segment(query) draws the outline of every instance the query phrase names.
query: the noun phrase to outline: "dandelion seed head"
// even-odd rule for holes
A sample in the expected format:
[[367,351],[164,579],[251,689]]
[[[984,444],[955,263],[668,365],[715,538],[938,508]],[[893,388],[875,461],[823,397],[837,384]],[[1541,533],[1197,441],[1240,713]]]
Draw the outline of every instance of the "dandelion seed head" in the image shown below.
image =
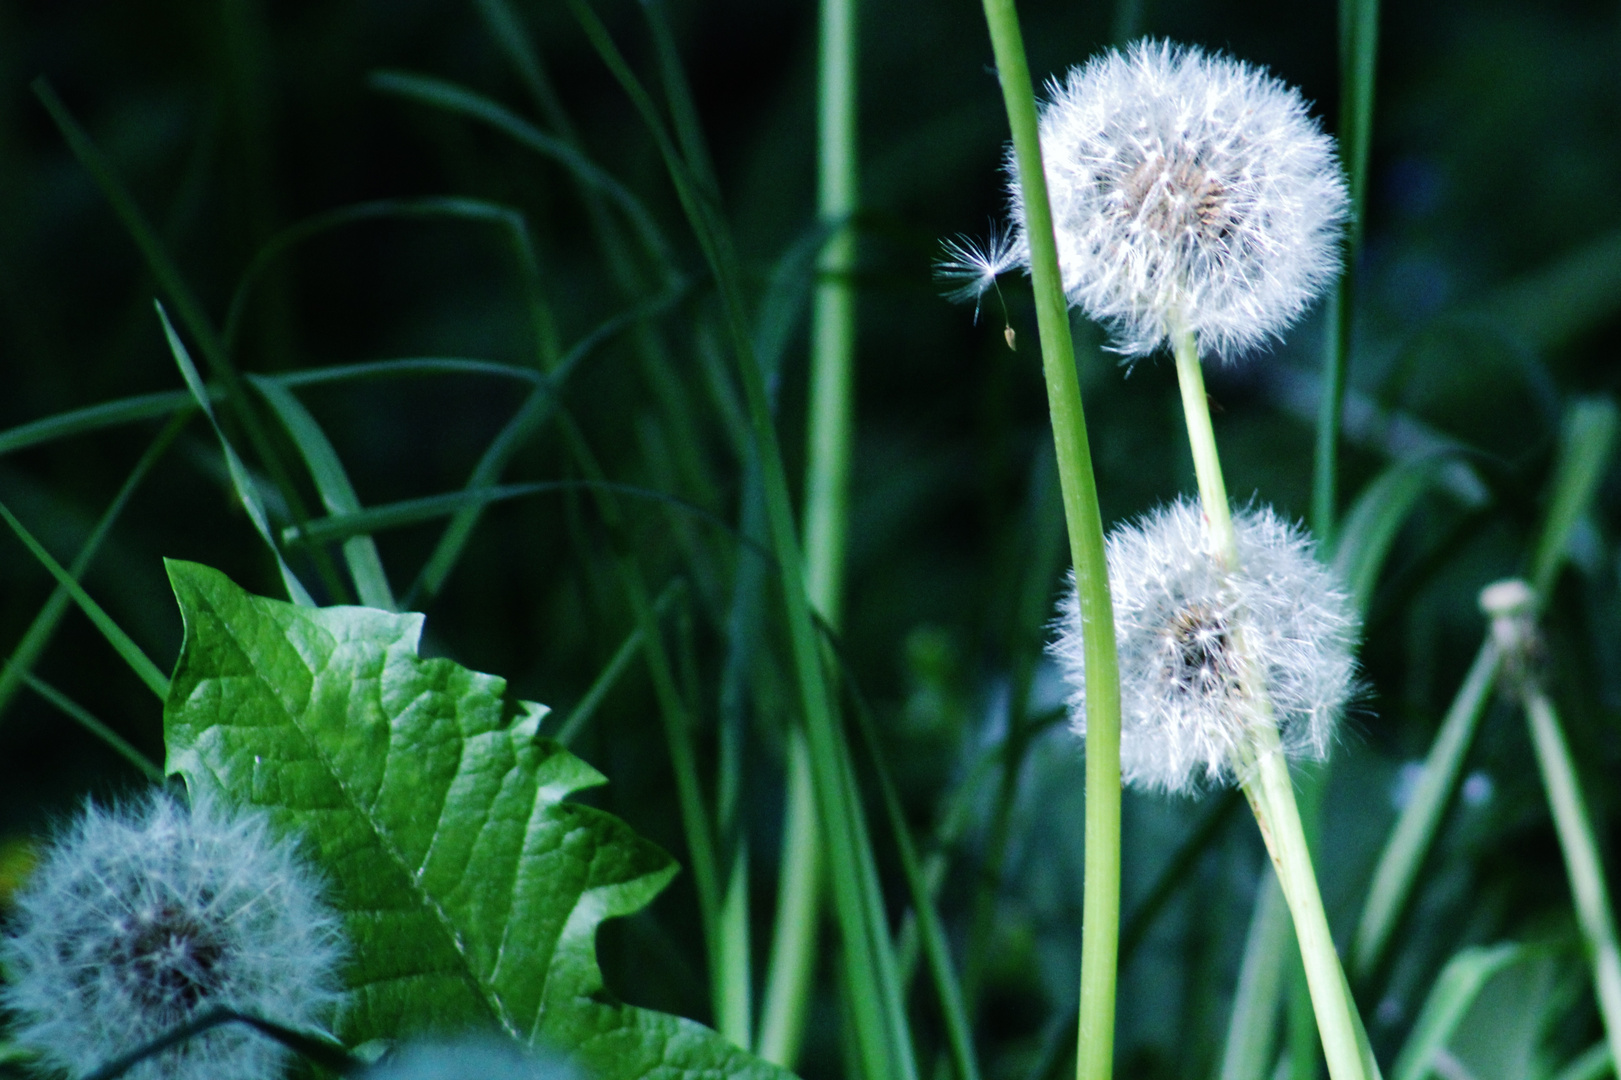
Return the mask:
[[[1338,242],[1349,201],[1331,140],[1319,128],[1298,92],[1258,68],[1192,47],[1145,39],[1123,52],[1109,50],[1053,84],[1040,116],[1040,136],[1063,286],[1070,303],[1110,329],[1113,349],[1127,356],[1147,355],[1165,342],[1178,324],[1193,331],[1202,350],[1231,358],[1280,335],[1333,279],[1339,268]],[[1011,195],[1016,231],[1007,253],[1022,263],[1028,261],[1023,197],[1010,154]]]
[[[1240,570],[1228,571],[1216,557],[1198,504],[1180,501],[1114,530],[1106,541],[1122,692],[1121,767],[1125,784],[1179,794],[1236,780],[1233,752],[1264,717],[1254,709],[1245,691],[1245,668],[1265,687],[1286,753],[1318,760],[1326,756],[1338,717],[1354,688],[1353,648],[1358,627],[1349,599],[1314,555],[1308,536],[1264,507],[1233,514]],[[1085,665],[1078,601],[1073,586],[1060,605],[1057,639],[1049,646],[1072,690],[1069,700],[1072,728],[1085,735]]]
[[[263,815],[233,810],[209,795],[197,795],[189,808],[158,792],[124,809],[106,810],[90,805],[56,841],[16,899],[13,925],[0,947],[0,959],[11,978],[0,990],[0,1003],[16,1017],[13,1039],[38,1051],[47,1066],[80,1075],[126,1053],[211,1008],[226,1007],[297,1028],[317,1028],[329,1020],[341,999],[338,968],[344,953],[337,919],[321,901],[319,882],[288,840],[275,837]],[[133,1080],[261,1080],[278,1075],[287,1055],[282,1046],[241,1025],[223,1025],[142,1062],[125,1074]]]

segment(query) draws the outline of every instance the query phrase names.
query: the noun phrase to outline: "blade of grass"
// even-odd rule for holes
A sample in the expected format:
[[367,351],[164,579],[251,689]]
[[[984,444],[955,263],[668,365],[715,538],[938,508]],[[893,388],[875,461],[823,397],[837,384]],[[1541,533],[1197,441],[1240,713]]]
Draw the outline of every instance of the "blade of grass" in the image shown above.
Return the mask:
[[583,154],[575,144],[543,132],[498,103],[447,80],[399,71],[375,71],[368,80],[374,89],[416,101],[478,121],[509,136],[519,144],[561,165],[581,184],[589,186],[615,204],[631,224],[654,263],[667,268],[676,265],[670,246],[645,205],[625,186]]
[[129,636],[83,588],[73,576],[49,553],[4,504],[0,502],[0,515],[24,545],[74,601],[141,680],[160,700],[167,699],[168,679]]
[[1120,937],[1120,963],[1123,968],[1139,947],[1167,902],[1186,881],[1190,873],[1242,804],[1242,797],[1236,789],[1229,789],[1218,796],[1167,860],[1163,868],[1125,921]]
[[1490,978],[1506,967],[1525,957],[1529,951],[1526,947],[1513,943],[1487,947],[1465,948],[1451,958],[1435,981],[1409,1036],[1395,1062],[1391,1080],[1424,1080],[1434,1069],[1436,1055],[1444,1050],[1448,1040]]
[[[559,396],[573,370],[596,349],[624,329],[663,312],[677,302],[685,290],[679,286],[604,321],[572,347],[542,379],[540,383],[486,449],[471,474],[465,489],[469,491],[491,486],[524,442],[541,428],[559,404]],[[456,565],[479,518],[480,508],[475,503],[456,513],[403,601],[408,610],[436,595]]]
[[[244,391],[241,380],[218,333],[145,216],[110,164],[47,81],[41,76],[31,85],[81,165],[90,173],[136,245],[159,286],[202,351],[211,373],[223,389],[223,399],[298,523],[308,517],[302,498]],[[328,560],[319,552],[315,562],[324,582],[341,596],[342,588]],[[193,391],[218,428],[207,397],[196,387]]]
[[[850,219],[859,205],[857,126],[857,25],[855,0],[822,0],[820,7],[818,109],[818,220],[831,232],[820,253],[811,328],[810,389],[803,515],[806,590],[812,610],[836,631],[841,624],[849,512],[849,483],[854,433],[853,376],[856,332],[854,274],[857,236]],[[765,1009],[768,1030],[790,1034],[787,1044],[764,1047],[768,1058],[789,1068],[810,999],[813,966],[804,965],[792,970],[797,979],[770,979]],[[790,800],[784,827],[785,858],[820,865],[818,824],[814,815],[791,816],[803,803]],[[713,178],[684,85],[666,91],[689,163],[703,163],[699,175]],[[810,955],[819,926],[819,888],[803,904],[790,908],[800,920],[772,944],[782,946],[785,956]],[[967,1023],[946,1009],[955,1051],[959,1027]],[[780,878],[779,889],[807,875],[790,868]],[[957,1051],[960,1078],[973,1063],[971,1055]],[[930,949],[928,920],[933,913],[922,909],[925,949]],[[662,45],[669,35],[654,34]]]
[[615,494],[592,450],[568,413],[559,413],[558,424],[571,457],[591,483],[591,491],[602,520],[613,536],[613,562],[642,639],[642,647],[665,731],[667,751],[676,782],[679,805],[701,917],[710,979],[711,1002],[717,1021],[727,1015],[721,977],[724,967],[718,923],[720,915],[719,873],[713,833],[702,793],[693,741],[691,713],[677,685],[674,668],[659,629],[640,562],[624,534],[624,519]]
[[1579,1056],[1554,1075],[1550,1080],[1601,1080],[1614,1074],[1614,1061],[1607,1042],[1601,1041]]
[[[249,375],[248,380],[264,397],[280,420],[307,467],[329,515],[338,518],[361,511],[360,502],[334,448],[313,416],[289,390],[273,381]],[[344,558],[362,604],[391,611],[398,609],[375,543],[369,534],[359,533],[343,540]]]
[[[83,579],[109,533],[138,487],[188,422],[191,414],[189,408],[174,415],[140,457],[117,494],[97,522],[68,569],[68,573],[76,582]],[[0,670],[0,715],[26,679],[51,639],[71,600],[67,590],[58,584]]]
[[544,382],[545,376],[531,368],[483,360],[457,357],[409,357],[314,368],[256,376],[260,380],[269,382],[288,389],[331,383],[418,376],[453,375],[479,375],[537,384]]
[[1363,232],[1374,99],[1378,34],[1379,0],[1339,0],[1340,93],[1339,131],[1342,159],[1346,168],[1350,218],[1345,243],[1346,266],[1331,296],[1326,314],[1323,387],[1320,402],[1313,475],[1312,529],[1321,544],[1333,546],[1337,529],[1337,464],[1346,375],[1355,303],[1357,268]]
[[979,1080],[980,1074],[961,985],[951,959],[944,930],[921,868],[904,810],[885,760],[870,708],[855,688],[854,682],[846,671],[846,685],[850,687],[862,740],[877,779],[891,835],[897,849],[947,1032],[951,1055],[958,1080]]
[[[580,700],[567,715],[556,735],[550,737],[566,747],[584,728],[642,648],[644,639],[642,627],[633,628]],[[679,578],[668,584],[653,602],[652,608],[655,619],[662,620],[685,585]]]
[[[351,513],[316,519],[303,527],[290,526],[283,530],[283,542],[289,544],[311,544],[341,541],[353,536],[385,531],[453,515],[471,506],[479,506],[533,495],[575,492],[597,493],[602,492],[655,502],[683,512],[712,526],[742,546],[758,549],[758,545],[737,534],[730,523],[709,511],[663,492],[637,486],[606,481],[569,480],[537,482],[465,489],[361,509]],[[762,552],[769,558],[769,548]]]
[[169,320],[161,302],[154,301],[155,307],[163,327],[170,350],[192,395],[209,420],[218,438],[237,495],[256,530],[270,550],[275,559],[290,599],[301,606],[314,606],[314,601],[285,560],[275,540],[264,505],[253,480],[218,422],[205,388],[189,354]]
[[1349,950],[1352,978],[1361,984],[1373,978],[1380,967],[1398,921],[1406,909],[1414,884],[1455,790],[1468,750],[1490,697],[1501,665],[1501,654],[1489,638],[1481,646],[1440,727],[1415,786],[1392,831],[1375,869]]
[[1544,527],[1531,560],[1529,581],[1534,592],[1545,603],[1566,556],[1570,538],[1580,518],[1588,512],[1598,486],[1603,479],[1615,450],[1617,431],[1621,424],[1615,404],[1607,398],[1593,398],[1576,402],[1569,409],[1562,425],[1560,463],[1547,508]]
[[1433,455],[1394,464],[1369,483],[1345,517],[1333,551],[1333,566],[1340,579],[1349,590],[1356,610],[1365,615],[1382,570],[1396,536],[1425,493],[1438,486],[1442,475],[1454,459],[1445,455]]
[[1621,947],[1618,942],[1612,904],[1598,842],[1558,712],[1545,692],[1529,677],[1521,685],[1521,698],[1554,821],[1591,970],[1593,986],[1613,1060],[1621,1060]]
[[518,264],[538,340],[555,345],[549,312],[545,309],[539,277],[538,262],[523,213],[500,203],[460,196],[431,196],[427,197],[377,200],[340,207],[305,219],[274,235],[256,252],[237,285],[228,310],[223,337],[225,348],[234,350],[253,290],[279,259],[296,247],[336,229],[364,223],[394,219],[441,218],[493,225],[507,236]]
[[20,425],[0,433],[0,456],[52,441],[116,426],[167,416],[194,408],[194,402],[190,393],[185,391],[169,391],[130,397],[70,411]]
[[1014,0],[984,0],[983,4],[1010,126],[1025,211],[1043,364],[1063,501],[1082,619],[1087,685],[1085,871],[1077,1052],[1077,1080],[1107,1080],[1112,1075],[1119,929],[1120,845],[1119,677],[1102,529],[1065,299],[1063,295],[1041,154],[1034,93]]
[[138,749],[80,705],[32,674],[25,672],[21,677],[22,681],[37,694],[117,752],[155,783],[160,783],[165,779],[162,769]]
[[795,532],[793,510],[770,400],[753,347],[729,235],[714,208],[703,201],[651,101],[595,14],[582,2],[571,0],[570,7],[595,48],[630,98],[653,137],[715,279],[743,386],[766,498],[767,521],[781,579],[797,684],[804,713],[814,789],[829,850],[830,879],[843,942],[847,995],[858,1057],[869,1080],[915,1080],[917,1072],[908,1030],[889,1003],[898,1000],[898,989],[886,976],[895,966],[886,926],[874,925],[865,894],[873,863],[861,818],[862,808],[847,783],[845,761],[848,752],[836,720],[821,653],[821,644],[805,589],[801,551]]
[[[178,390],[133,396],[66,412],[0,431],[0,456],[64,438],[193,410],[196,402],[189,390]],[[416,375],[471,374],[508,378],[535,383],[544,377],[532,369],[480,360],[460,358],[421,357],[342,365],[257,376],[286,387]],[[209,400],[220,403],[225,394],[216,386],[208,386]]]
[[1254,911],[1248,928],[1219,1073],[1220,1080],[1266,1080],[1277,1040],[1277,1023],[1288,973],[1296,949],[1287,907],[1275,874],[1265,870],[1258,888]]
[[[660,408],[662,423],[669,428],[670,462],[659,461],[680,476],[680,488],[705,505],[716,505],[721,493],[704,456],[697,452],[702,440],[684,381],[669,355],[661,336],[645,323],[634,330],[630,338],[642,370]],[[548,80],[539,54],[523,32],[516,15],[503,0],[480,0],[480,10],[493,37],[515,67],[544,118],[561,141],[583,157],[587,155],[576,130]],[[631,299],[646,293],[645,275],[629,251],[617,222],[608,212],[600,191],[582,182],[579,189],[597,244],[622,295]],[[709,558],[689,534],[679,531],[677,537],[698,581],[707,581],[711,575],[702,568]],[[682,272],[665,254],[656,271],[659,280],[676,281]],[[666,60],[679,67],[672,48]],[[658,19],[658,11],[644,7],[650,18]]]
[[[1464,760],[1499,673],[1502,655],[1488,634],[1445,717],[1411,797],[1398,818],[1375,869],[1350,950],[1351,977],[1360,983],[1371,979],[1378,970],[1457,785]],[[1567,413],[1561,447],[1545,516],[1530,558],[1533,591],[1538,603],[1543,603],[1567,554],[1570,534],[1592,500],[1613,453],[1617,425],[1614,403],[1598,399],[1575,403]]]

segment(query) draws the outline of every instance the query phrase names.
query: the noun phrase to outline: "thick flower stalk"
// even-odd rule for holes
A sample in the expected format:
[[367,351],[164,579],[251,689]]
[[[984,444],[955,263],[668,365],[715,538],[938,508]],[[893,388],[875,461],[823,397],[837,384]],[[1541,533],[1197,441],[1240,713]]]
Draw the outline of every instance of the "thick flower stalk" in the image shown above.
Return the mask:
[[[329,1022],[342,997],[338,971],[344,952],[337,919],[321,901],[319,882],[287,839],[274,837],[264,816],[233,810],[207,796],[195,796],[189,809],[159,792],[132,806],[110,812],[90,805],[54,844],[17,900],[13,928],[0,949],[9,980],[0,991],[0,1002],[16,1019],[13,1039],[38,1051],[47,1066],[81,1075],[209,1011],[224,1008],[307,1031]],[[278,1075],[288,1054],[281,1045],[238,1023],[219,1026],[137,1064],[125,1076],[135,1080],[262,1080]]]
[[[1276,724],[1282,749],[1292,757],[1320,760],[1327,755],[1337,720],[1354,687],[1353,646],[1358,625],[1349,598],[1315,556],[1306,534],[1264,507],[1238,513],[1234,522],[1239,566],[1230,570],[1213,546],[1198,504],[1180,500],[1112,533],[1106,544],[1122,687],[1121,764],[1124,783],[1156,791],[1181,794],[1241,780],[1240,765],[1259,725]],[[1073,588],[1062,602],[1058,636],[1051,648],[1069,684],[1072,726],[1085,734],[1085,668],[1078,608]],[[1245,688],[1247,679],[1267,686],[1270,709],[1261,710]]]
[[[1349,201],[1332,142],[1319,128],[1299,93],[1256,67],[1193,47],[1145,39],[1124,52],[1108,51],[1053,84],[1040,116],[1041,143],[1064,291],[1070,303],[1110,329],[1113,348],[1127,356],[1145,356],[1185,331],[1195,335],[1202,351],[1231,358],[1264,343],[1293,324],[1339,269],[1338,243]],[[958,296],[981,294],[1000,272],[1029,263],[1022,192],[1015,173],[1010,185],[1014,231],[994,233],[988,247],[951,243],[940,273],[959,282]]]

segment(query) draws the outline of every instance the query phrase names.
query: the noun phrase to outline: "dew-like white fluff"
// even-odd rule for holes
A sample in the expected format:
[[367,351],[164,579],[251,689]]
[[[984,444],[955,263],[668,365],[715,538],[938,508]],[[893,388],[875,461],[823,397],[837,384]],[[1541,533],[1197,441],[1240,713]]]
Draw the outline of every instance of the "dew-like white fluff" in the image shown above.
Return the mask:
[[[1350,600],[1315,556],[1308,536],[1266,507],[1239,511],[1233,518],[1240,570],[1228,571],[1217,560],[1198,504],[1182,500],[1114,530],[1106,542],[1122,691],[1121,767],[1125,784],[1176,794],[1236,780],[1233,751],[1264,718],[1240,685],[1241,665],[1247,664],[1266,689],[1284,749],[1292,756],[1320,759],[1327,755],[1336,722],[1355,686],[1353,651],[1358,625]],[[1049,646],[1072,690],[1069,700],[1072,728],[1085,733],[1085,665],[1078,603],[1073,585],[1060,604],[1057,639]]]
[[[161,792],[119,810],[89,806],[53,844],[17,899],[11,929],[0,949],[9,980],[0,991],[0,1002],[16,1019],[11,1038],[38,1051],[47,1066],[82,1076],[212,1008],[225,1007],[300,1029],[315,1029],[330,1021],[342,998],[338,969],[345,953],[337,917],[321,902],[319,878],[302,862],[291,841],[273,835],[265,815],[235,810],[207,795],[195,796],[189,809]],[[268,1080],[280,1075],[288,1054],[281,1045],[242,1024],[230,1022],[143,1061],[124,1075],[132,1080]]]
[[[1339,270],[1338,242],[1349,204],[1332,140],[1322,132],[1297,91],[1258,68],[1189,46],[1145,39],[1122,51],[1109,50],[1052,84],[1040,116],[1040,137],[1063,287],[1069,302],[1110,329],[1113,349],[1128,356],[1146,355],[1165,343],[1178,323],[1195,333],[1200,352],[1232,358],[1281,334],[1332,280]],[[1029,263],[1022,194],[1011,152],[1008,161],[1014,233],[981,249],[960,240],[949,245],[938,273],[959,286],[952,295],[960,299],[982,293],[1000,272]]]

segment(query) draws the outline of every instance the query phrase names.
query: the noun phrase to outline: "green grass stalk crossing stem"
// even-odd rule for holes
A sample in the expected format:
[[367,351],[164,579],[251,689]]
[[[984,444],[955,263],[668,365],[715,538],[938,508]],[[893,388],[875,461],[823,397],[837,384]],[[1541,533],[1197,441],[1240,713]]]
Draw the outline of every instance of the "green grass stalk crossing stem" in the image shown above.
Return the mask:
[[1081,986],[1079,998],[1077,1080],[1105,1080],[1112,1075],[1120,899],[1120,833],[1121,791],[1119,753],[1120,691],[1113,618],[1101,520],[1065,298],[1063,294],[1041,154],[1037,110],[1014,0],[984,0],[984,8],[1013,139],[1015,160],[1024,197],[1031,268],[1055,449],[1083,626],[1086,679],[1086,804]]

